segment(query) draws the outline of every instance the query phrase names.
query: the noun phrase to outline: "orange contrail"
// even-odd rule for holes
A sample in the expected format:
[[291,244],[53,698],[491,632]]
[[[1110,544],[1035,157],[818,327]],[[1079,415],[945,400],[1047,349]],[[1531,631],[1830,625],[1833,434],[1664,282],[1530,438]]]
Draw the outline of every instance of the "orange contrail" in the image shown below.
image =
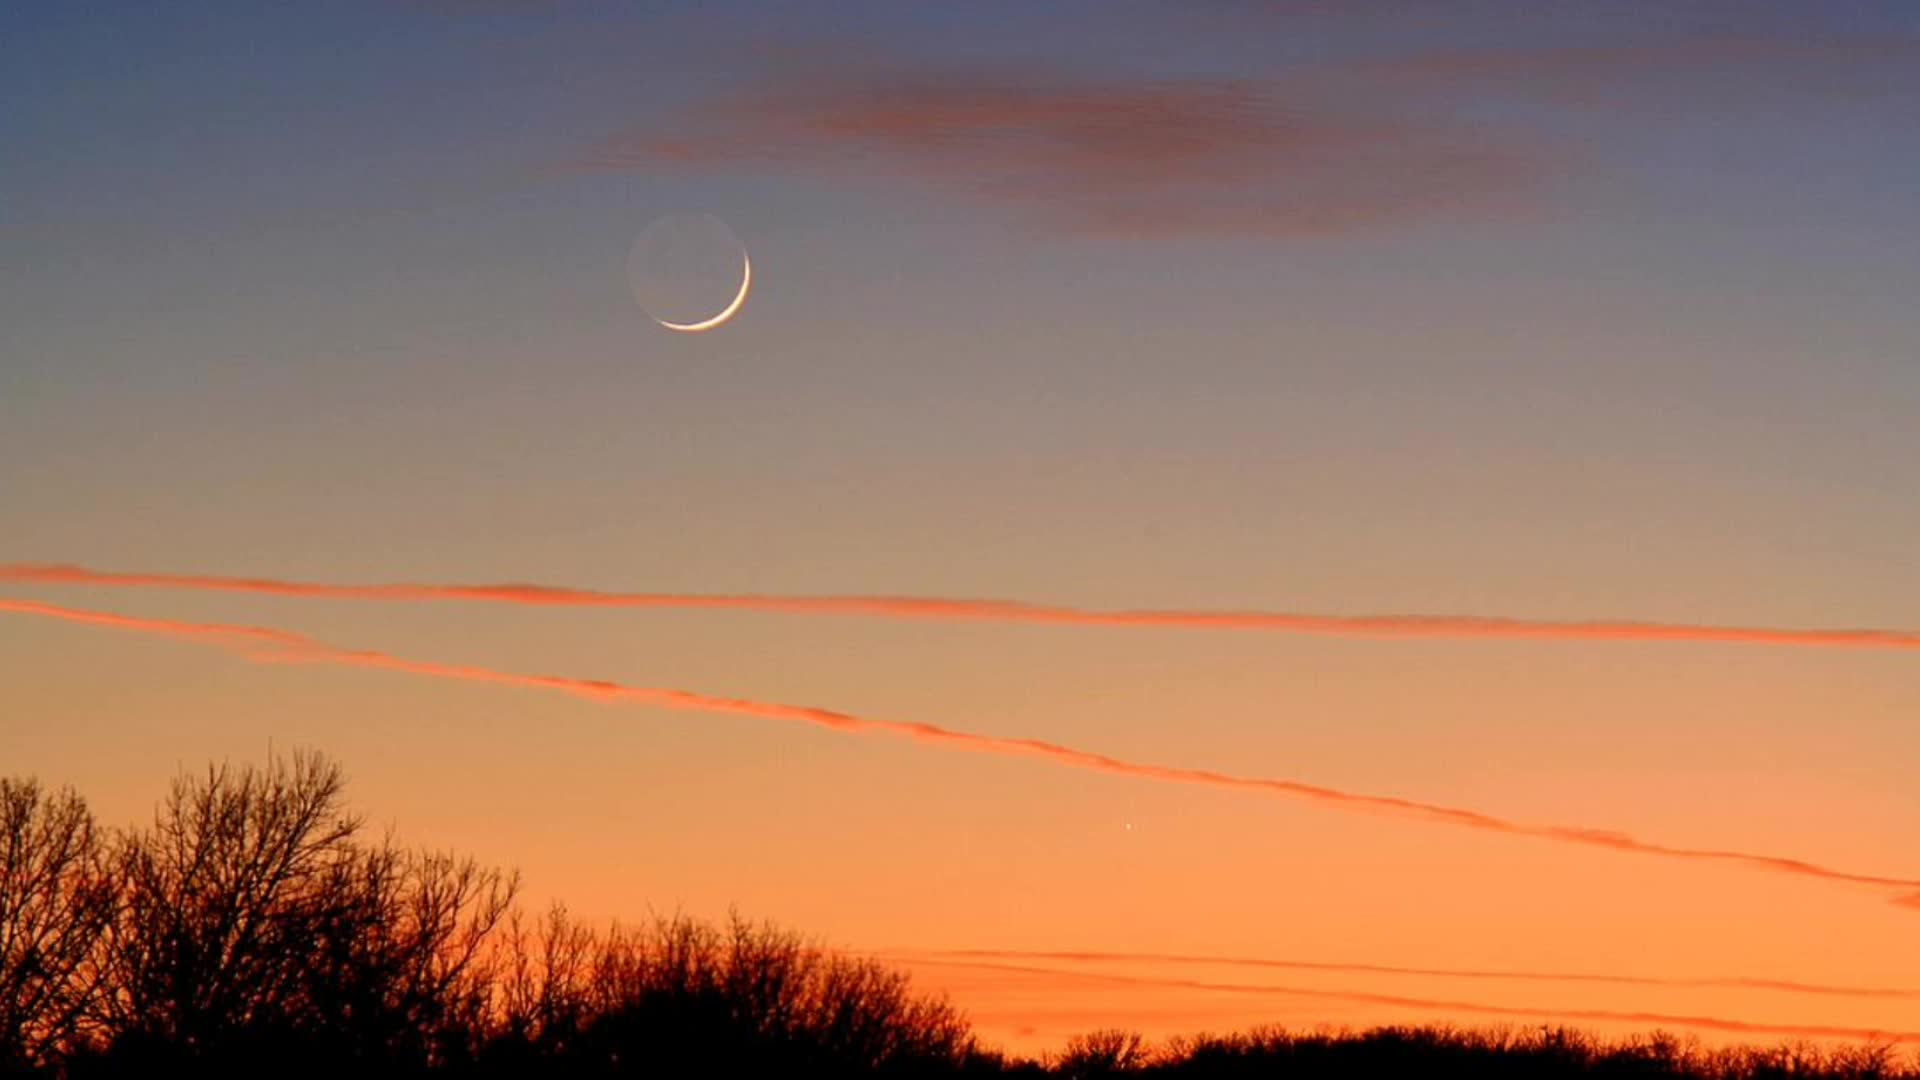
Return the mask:
[[140,618],[104,612],[88,611],[28,601],[0,600],[0,611],[41,616],[79,623],[222,645],[231,648],[270,645],[286,649],[312,648],[316,644],[301,634],[268,628],[230,624],[214,624]]
[[316,663],[397,671],[428,677],[549,690],[602,701],[628,701],[662,708],[740,715],[804,723],[839,731],[887,734],[957,750],[1045,760],[1066,767],[1154,781],[1243,791],[1498,833],[1694,861],[1727,863],[1822,880],[1903,890],[1895,902],[1912,905],[1920,893],[1920,880],[1843,871],[1788,857],[1727,850],[1674,846],[1641,840],[1621,832],[1583,827],[1516,822],[1477,811],[1389,796],[1354,793],[1288,779],[1242,776],[1209,770],[1132,761],[1042,740],[979,734],[925,723],[867,718],[814,707],[708,695],[679,689],[631,686],[610,681],[513,673],[484,667],[411,660],[376,651],[340,649],[291,632],[145,619],[0,599],[0,610],[214,643],[258,661]]
[[1402,1008],[1515,1018],[1682,1026],[1745,1035],[1799,1038],[1842,1039],[1911,1044],[1920,1043],[1920,1031],[1746,1021],[1718,1017],[1635,1011],[1518,1007],[1352,991],[1280,985],[1255,985],[1072,971],[1035,966],[977,961],[939,961],[922,959],[913,963],[1041,976],[1073,978],[1168,989],[1189,989],[1259,995],[1285,995]]
[[329,584],[222,576],[111,572],[58,564],[0,564],[0,581],[77,585],[176,588],[310,598],[407,601],[467,601],[533,606],[730,610],[953,621],[989,621],[1062,625],[1283,632],[1309,635],[1397,638],[1474,638],[1646,642],[1688,642],[1888,650],[1920,650],[1920,632],[1882,629],[1801,629],[1601,620],[1556,621],[1469,615],[1335,615],[1303,613],[1084,609],[1013,601],[887,596],[789,596],[616,592],[538,585]]
[[1010,950],[1002,949],[892,950],[889,955],[960,960],[1025,961],[1087,963],[1154,963],[1405,976],[1438,977],[1498,981],[1559,982],[1695,989],[1743,989],[1875,999],[1920,999],[1920,989],[1891,987],[1863,987],[1740,976],[1714,977],[1664,977],[1596,973],[1438,968],[1362,963],[1138,952]]

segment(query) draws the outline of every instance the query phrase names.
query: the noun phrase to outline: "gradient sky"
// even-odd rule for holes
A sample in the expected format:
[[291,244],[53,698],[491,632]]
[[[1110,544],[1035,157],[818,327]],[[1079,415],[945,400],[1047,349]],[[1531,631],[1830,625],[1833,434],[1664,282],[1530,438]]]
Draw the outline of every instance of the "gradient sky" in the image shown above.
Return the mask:
[[[10,4],[0,15],[0,560],[327,582],[518,582],[656,592],[990,597],[1089,607],[1433,614],[1910,630],[1920,626],[1920,11],[1895,3],[1152,0],[1047,3],[626,4],[396,0],[318,5]],[[557,895],[591,918],[741,911],[915,962],[919,982],[950,990],[994,1041],[1037,1048],[1084,1029],[1515,1019],[1459,1006],[1716,1017],[1770,1025],[1920,1029],[1920,998],[1172,962],[1142,955],[1920,988],[1920,914],[1881,889],[1519,838],[792,725],[321,665],[250,664],[222,650],[11,613],[0,619],[0,770],[76,784],[110,822],[140,820],[175,769],[311,745],[346,765],[357,805],[407,838],[522,868],[533,903]],[[1335,637],[758,613],[390,603],[11,582],[0,597],[160,619],[265,625],[426,662],[661,686],[1049,742],[1161,765],[1275,777],[1697,847],[1770,853],[1890,878],[1920,877],[1920,654],[1733,644]],[[753,254],[755,291],[737,320],[700,336],[659,330],[627,295],[627,248],[651,219],[693,209],[724,218]],[[1343,994],[1233,992],[1221,982]]]

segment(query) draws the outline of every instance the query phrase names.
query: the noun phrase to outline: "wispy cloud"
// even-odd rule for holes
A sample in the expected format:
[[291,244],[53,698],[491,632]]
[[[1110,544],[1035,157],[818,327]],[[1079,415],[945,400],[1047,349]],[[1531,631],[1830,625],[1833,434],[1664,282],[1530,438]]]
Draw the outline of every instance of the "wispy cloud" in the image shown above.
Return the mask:
[[1472,980],[1595,984],[1651,988],[1752,990],[1882,1000],[1920,999],[1920,989],[1892,987],[1864,987],[1745,976],[1699,977],[1666,977],[1580,972],[1558,972],[1493,969],[1442,968],[1364,963],[1142,952],[950,949],[946,950],[889,950],[890,955],[953,960],[980,960],[1088,964],[1172,964],[1193,966],[1441,978]]
[[[1732,33],[1724,26],[1668,20],[1627,38],[1588,43],[1540,42],[1393,53],[1365,52],[1229,77],[1066,77],[1049,68],[905,65],[839,55],[814,65],[772,65],[758,83],[686,107],[674,115],[602,137],[557,165],[563,171],[773,167],[857,182],[895,181],[990,206],[1036,228],[1116,234],[1205,233],[1301,236],[1406,226],[1440,219],[1511,217],[1539,213],[1561,181],[1606,169],[1592,145],[1561,141],[1537,114],[1496,120],[1474,104],[1488,95],[1549,108],[1660,99],[1658,118],[1693,106],[1736,107],[1786,94],[1880,92],[1920,60],[1920,39],[1876,39]],[[1310,5],[1363,15],[1354,5]],[[1301,5],[1274,5],[1269,10],[1299,14]]]
[[1068,984],[1093,982],[1161,989],[1194,990],[1245,995],[1298,997],[1360,1005],[1517,1019],[1687,1027],[1743,1036],[1831,1039],[1920,1044],[1920,1031],[1752,1021],[1713,1016],[1652,1012],[1510,1006],[1480,1002],[1425,998],[1358,991],[1271,984],[1247,984],[1100,972],[1072,971],[1035,965],[963,960],[934,960],[922,958],[912,963],[1007,973]]
[[1344,615],[1267,611],[1100,610],[1005,600],[882,596],[789,596],[624,592],[532,584],[332,584],[265,578],[97,570],[65,564],[0,564],[0,581],[62,585],[178,589],[337,600],[420,602],[474,602],[524,606],[757,611],[784,614],[1125,628],[1265,632],[1368,638],[1496,639],[1599,642],[1692,643],[1877,650],[1920,650],[1920,632],[1888,629],[1761,627],[1617,620],[1549,620],[1477,615],[1421,614]]
[[997,206],[1032,224],[1079,231],[1130,233],[1224,231],[1293,235],[1332,233],[1460,214],[1502,213],[1521,203],[1550,165],[1544,153],[1490,132],[1425,120],[1413,123],[1376,109],[1332,105],[1262,80],[1199,79],[1116,82],[1075,81],[1037,72],[967,70],[940,74],[875,71],[790,75],[694,110],[669,127],[632,130],[602,138],[563,166],[582,171],[779,164],[843,177],[900,179]]
[[259,662],[326,664],[562,693],[601,702],[637,704],[656,708],[736,715],[806,724],[844,733],[887,735],[956,751],[1041,760],[1062,767],[1129,778],[1303,801],[1336,809],[1691,862],[1730,865],[1841,884],[1899,890],[1898,902],[1909,905],[1920,892],[1920,879],[1841,870],[1795,858],[1750,852],[1660,844],[1610,829],[1520,822],[1479,811],[1398,797],[1351,792],[1290,779],[1251,776],[1129,760],[1044,740],[982,734],[919,722],[876,719],[815,707],[718,696],[671,688],[632,686],[612,681],[514,673],[486,667],[411,660],[376,651],[342,649],[290,632],[147,619],[26,602],[0,600],[0,611],[214,644]]

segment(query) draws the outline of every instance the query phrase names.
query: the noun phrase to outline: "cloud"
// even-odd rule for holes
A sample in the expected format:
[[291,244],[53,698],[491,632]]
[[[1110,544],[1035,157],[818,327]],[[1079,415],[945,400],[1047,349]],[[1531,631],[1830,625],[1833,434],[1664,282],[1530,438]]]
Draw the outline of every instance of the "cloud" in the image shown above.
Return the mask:
[[1237,775],[1210,770],[1135,761],[1038,739],[981,734],[920,722],[875,719],[815,707],[718,696],[671,688],[633,686],[611,681],[515,673],[484,667],[411,660],[376,651],[341,649],[291,632],[147,619],[26,602],[0,600],[1,611],[218,645],[257,662],[322,664],[397,672],[432,678],[552,691],[606,703],[628,703],[665,709],[736,715],[806,724],[844,733],[886,735],[955,751],[1040,760],[1062,767],[1129,778],[1304,801],[1331,808],[1678,860],[1731,865],[1841,884],[1901,890],[1897,903],[1908,904],[1905,894],[1920,889],[1920,879],[1839,870],[1795,858],[1731,850],[1684,847],[1642,840],[1613,830],[1519,822],[1479,811],[1398,797],[1350,792],[1291,779]]
[[1257,985],[1067,970],[1031,965],[978,961],[918,959],[913,963],[1009,973],[1084,984],[1088,981],[1163,989],[1180,989],[1262,996],[1290,996],[1353,1004],[1518,1019],[1613,1023],[1685,1027],[1745,1036],[1834,1039],[1911,1044],[1920,1043],[1920,1031],[1749,1021],[1713,1016],[1634,1011],[1525,1007],[1285,985]]
[[1536,148],[1516,146],[1490,132],[1309,99],[1262,80],[1197,79],[1106,82],[1068,80],[1049,73],[974,70],[939,73],[790,73],[740,95],[694,108],[668,127],[629,131],[601,139],[564,165],[582,171],[773,164],[815,170],[835,178],[900,179],[991,205],[1038,226],[1103,233],[1240,232],[1287,235],[1323,234],[1465,214],[1501,213],[1524,202],[1548,165]]
[[[1480,22],[1500,27],[1491,43],[1395,53],[1341,39],[1345,55],[1236,76],[1070,78],[1053,69],[979,65],[932,70],[881,66],[869,57],[835,55],[826,63],[771,66],[758,84],[691,104],[659,121],[605,136],[559,164],[561,171],[712,169],[771,166],[850,182],[900,183],[987,206],[1029,226],[1057,231],[1130,235],[1198,233],[1299,237],[1411,226],[1435,220],[1533,217],[1563,182],[1605,170],[1591,142],[1563,139],[1538,115],[1477,107],[1486,97],[1556,108],[1640,102],[1651,124],[1700,106],[1736,109],[1804,93],[1872,94],[1910,83],[1920,39],[1823,36],[1744,18],[1683,19],[1678,4],[1668,16],[1626,20],[1549,19],[1512,46],[1514,12]],[[1374,15],[1441,5],[1247,5],[1245,13],[1352,15],[1363,28]],[[1189,4],[1168,28],[1200,17]],[[1593,39],[1568,44],[1568,27]],[[1234,4],[1204,17],[1210,27]]]
[[979,959],[1094,964],[1127,963],[1228,967],[1502,981],[1551,982],[1696,989],[1738,989],[1872,999],[1920,999],[1920,989],[1889,987],[1862,987],[1743,976],[1715,977],[1664,977],[1575,972],[1557,972],[1447,968],[1262,958],[1136,952],[961,949],[957,950],[902,950],[895,955],[963,960]]
[[[179,589],[271,595],[294,598],[415,602],[451,601],[530,606],[754,611],[785,614],[1149,629],[1269,632],[1341,637],[1535,640],[1650,643],[1701,643],[1872,650],[1920,650],[1920,632],[1884,629],[1793,628],[1669,623],[1622,620],[1540,620],[1499,616],[1407,614],[1345,615],[1266,611],[1099,610],[1005,600],[883,596],[787,596],[621,592],[529,584],[330,584],[261,578],[105,571],[65,564],[0,564],[0,581],[42,584]],[[1595,834],[1592,843],[1611,843],[1611,837]]]

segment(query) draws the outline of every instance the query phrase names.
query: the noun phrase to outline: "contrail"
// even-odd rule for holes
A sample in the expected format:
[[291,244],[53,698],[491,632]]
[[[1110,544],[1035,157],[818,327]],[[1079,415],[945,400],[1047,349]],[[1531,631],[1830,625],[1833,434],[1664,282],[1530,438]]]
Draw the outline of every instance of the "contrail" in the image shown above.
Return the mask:
[[1470,615],[1344,615],[1251,611],[1100,610],[1002,600],[877,596],[805,596],[696,594],[604,591],[531,584],[331,584],[224,576],[112,572],[58,564],[0,564],[0,582],[187,589],[307,598],[402,601],[468,601],[528,606],[724,610],[905,619],[1200,630],[1258,631],[1327,636],[1386,638],[1516,639],[1633,642],[1685,642],[1881,650],[1920,650],[1920,632],[1884,629],[1781,628],[1608,620],[1558,621]]
[[301,634],[268,628],[229,624],[213,624],[139,618],[104,612],[89,611],[27,601],[0,600],[0,611],[41,616],[66,621],[219,645],[231,648],[274,646],[285,649],[313,648],[317,643]]
[[1279,985],[1256,985],[1073,971],[1027,965],[973,961],[942,961],[921,959],[912,963],[1040,976],[1073,978],[1167,989],[1187,989],[1267,996],[1291,996],[1411,1009],[1515,1018],[1679,1026],[1756,1036],[1858,1040],[1910,1044],[1920,1043],[1920,1031],[1746,1021],[1718,1017],[1635,1011],[1551,1008],[1526,1008],[1471,1002],[1419,998],[1366,992]]
[[1028,961],[1105,964],[1112,963],[1151,963],[1402,976],[1438,977],[1494,981],[1555,982],[1686,989],[1741,989],[1873,999],[1920,999],[1920,989],[1891,987],[1863,987],[1738,976],[1716,977],[1663,977],[1597,973],[1439,968],[1361,963],[1140,952],[959,949],[939,950],[891,950],[889,955],[957,960]]
[[411,660],[376,651],[342,649],[287,631],[146,619],[0,599],[0,610],[221,645],[254,661],[312,663],[395,671],[427,677],[548,690],[600,701],[623,701],[670,709],[739,715],[803,723],[843,732],[885,734],[956,750],[1042,760],[1075,769],[1168,783],[1241,791],[1503,834],[1692,861],[1729,864],[1833,882],[1902,890],[1895,902],[1911,906],[1920,895],[1920,879],[1842,871],[1794,858],[1728,850],[1674,846],[1641,840],[1622,832],[1585,827],[1523,823],[1476,811],[1391,796],[1355,793],[1288,779],[1244,776],[1202,769],[1137,762],[1041,740],[979,734],[925,723],[867,718],[815,707],[716,696],[678,689],[632,686],[610,681],[514,673],[484,667]]

